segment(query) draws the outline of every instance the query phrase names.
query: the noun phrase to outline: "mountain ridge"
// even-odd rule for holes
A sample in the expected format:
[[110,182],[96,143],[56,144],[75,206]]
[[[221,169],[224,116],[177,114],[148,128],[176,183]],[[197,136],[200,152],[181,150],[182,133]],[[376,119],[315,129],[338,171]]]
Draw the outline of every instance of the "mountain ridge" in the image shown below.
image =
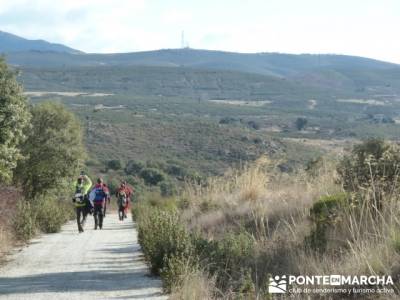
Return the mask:
[[83,52],[64,45],[57,43],[53,43],[40,39],[36,39],[34,40],[23,38],[19,36],[0,30],[0,53],[20,52],[31,51],[51,51],[64,53],[78,54]]
[[[273,52],[247,53],[242,53],[214,50],[208,50],[187,48],[173,49],[163,49],[147,51],[120,53],[85,53],[60,44],[54,44],[41,40],[29,40],[7,33],[0,31],[0,53],[4,53],[8,62],[16,66],[35,67],[66,67],[89,66],[155,66],[178,67],[187,67],[201,69],[237,71],[281,77],[291,77],[318,69],[357,69],[367,70],[372,69],[383,70],[400,68],[398,64],[357,56],[330,54],[289,54]],[[14,42],[9,44],[1,42],[8,39]]]

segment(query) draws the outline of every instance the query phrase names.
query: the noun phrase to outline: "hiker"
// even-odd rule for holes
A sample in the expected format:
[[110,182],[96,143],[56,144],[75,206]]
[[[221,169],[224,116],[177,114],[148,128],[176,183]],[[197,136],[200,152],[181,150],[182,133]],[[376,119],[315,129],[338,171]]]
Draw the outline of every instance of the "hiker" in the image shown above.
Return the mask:
[[[110,194],[108,192],[107,197],[107,198],[105,202],[104,203],[103,214],[103,218],[107,217],[106,216],[107,204],[110,204],[111,198]],[[108,187],[107,187],[106,183],[103,183],[105,188],[109,191]]]
[[128,185],[126,181],[123,181],[120,186],[116,192],[116,195],[118,203],[119,211],[123,212],[122,213],[122,217],[120,214],[120,220],[127,218],[127,214],[129,207],[130,197],[132,196],[133,192],[133,188],[132,188]]
[[74,187],[75,189],[75,194],[72,201],[75,203],[76,211],[76,215],[79,234],[83,232],[83,227],[86,220],[87,215],[90,210],[90,203],[88,197],[88,193],[92,185],[92,182],[88,176],[81,172],[81,175],[78,177]]
[[121,184],[116,193],[118,208],[119,221],[123,221],[125,217],[125,207],[126,207],[128,202],[128,198],[125,189],[125,187]]
[[126,189],[127,197],[127,204],[125,208],[125,218],[127,218],[127,214],[129,209],[130,203],[132,201],[131,197],[133,196],[134,192],[135,191],[133,187],[129,186],[127,182],[126,181],[122,182],[124,183]]
[[92,203],[93,201],[94,210],[94,214],[95,228],[93,229],[97,230],[97,228],[102,229],[103,225],[104,209],[107,199],[108,201],[109,195],[109,191],[107,187],[104,183],[102,179],[103,178],[98,178],[96,184],[92,190],[89,195],[89,199]]

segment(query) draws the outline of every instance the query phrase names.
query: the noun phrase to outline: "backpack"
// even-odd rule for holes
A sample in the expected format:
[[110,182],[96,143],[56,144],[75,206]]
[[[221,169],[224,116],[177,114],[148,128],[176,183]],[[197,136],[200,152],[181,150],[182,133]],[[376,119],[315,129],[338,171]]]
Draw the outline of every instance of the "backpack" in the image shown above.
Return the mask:
[[84,196],[82,192],[83,188],[82,186],[78,185],[76,185],[75,194],[73,198],[75,198],[72,200],[78,204],[82,204],[84,200]]
[[127,200],[126,193],[122,191],[123,192],[119,192],[118,195],[118,202],[119,206],[125,206],[127,202]]
[[100,203],[104,201],[106,197],[106,193],[103,188],[104,187],[96,187],[94,191],[94,197],[93,201],[96,203]]

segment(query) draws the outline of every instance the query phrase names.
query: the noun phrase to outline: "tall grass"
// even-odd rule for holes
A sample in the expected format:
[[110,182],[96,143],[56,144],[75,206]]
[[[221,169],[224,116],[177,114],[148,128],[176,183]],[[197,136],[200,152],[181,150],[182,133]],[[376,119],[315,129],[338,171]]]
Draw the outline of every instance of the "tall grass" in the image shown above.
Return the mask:
[[5,227],[0,224],[0,258],[1,260],[2,256],[10,250],[13,243],[13,238],[9,230],[8,231]]
[[[175,202],[180,209],[178,224],[186,227],[186,234],[192,238],[186,239],[192,250],[186,260],[197,261],[190,268],[180,268],[180,280],[171,285],[174,299],[189,299],[199,297],[206,299],[217,298],[233,299],[238,297],[251,298],[259,298],[268,297],[266,289],[269,277],[273,274],[324,275],[338,274],[349,275],[385,275],[400,276],[400,203],[398,193],[387,194],[380,209],[373,205],[372,192],[364,189],[355,193],[344,193],[338,181],[334,161],[324,161],[320,167],[311,173],[301,172],[287,176],[274,171],[273,165],[267,159],[261,159],[254,164],[245,166],[240,171],[232,171],[223,178],[210,179],[205,185],[188,184],[183,194]],[[310,240],[318,241],[317,247]],[[188,278],[198,278],[190,282]],[[322,210],[314,209],[319,206]]]
[[28,240],[34,236],[37,232],[54,233],[59,231],[64,223],[72,218],[73,214],[73,208],[71,204],[46,196],[48,197],[40,197],[31,201],[21,200],[17,203],[16,212],[13,224],[14,230],[17,238],[24,241]]

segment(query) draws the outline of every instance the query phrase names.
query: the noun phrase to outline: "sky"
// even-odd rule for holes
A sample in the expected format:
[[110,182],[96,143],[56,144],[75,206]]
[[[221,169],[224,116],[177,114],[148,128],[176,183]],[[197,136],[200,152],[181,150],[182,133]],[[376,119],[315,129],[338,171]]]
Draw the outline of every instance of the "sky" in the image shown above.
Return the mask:
[[44,39],[51,42],[61,43],[76,49],[92,53],[129,52],[181,47],[181,35],[184,30],[185,44],[191,48],[243,52],[320,53],[356,55],[400,63],[400,0],[167,0],[0,0],[0,30],[12,33],[30,39]]

